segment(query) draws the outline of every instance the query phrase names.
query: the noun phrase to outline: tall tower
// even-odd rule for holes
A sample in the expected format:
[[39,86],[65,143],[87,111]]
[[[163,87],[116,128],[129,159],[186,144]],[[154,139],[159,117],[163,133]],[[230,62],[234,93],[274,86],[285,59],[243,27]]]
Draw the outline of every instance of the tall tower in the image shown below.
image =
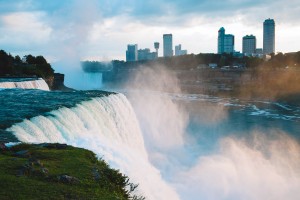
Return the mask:
[[225,33],[225,29],[222,27],[221,27],[218,32],[218,54],[222,54],[224,51],[224,43]]
[[266,54],[270,54],[275,52],[275,22],[274,20],[269,18],[270,19],[266,19],[263,24],[263,53]]
[[173,56],[173,47],[172,34],[164,34],[163,37],[163,56],[165,57],[169,57]]
[[158,52],[159,46],[159,42],[155,42],[154,45],[154,49],[155,47],[157,58],[158,56]]

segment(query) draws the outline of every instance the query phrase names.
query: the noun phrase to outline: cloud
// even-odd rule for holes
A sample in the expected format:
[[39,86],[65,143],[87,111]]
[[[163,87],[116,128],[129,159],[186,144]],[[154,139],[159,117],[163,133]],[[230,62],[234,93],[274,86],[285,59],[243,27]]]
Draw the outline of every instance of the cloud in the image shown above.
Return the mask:
[[[190,53],[209,52],[216,52],[216,42],[210,42],[216,37],[219,27],[224,26],[227,32],[236,35],[236,50],[241,49],[241,37],[247,34],[256,34],[259,47],[262,42],[262,23],[267,18],[274,18],[279,31],[284,28],[287,37],[279,35],[280,40],[275,44],[282,51],[296,51],[298,46],[288,47],[288,38],[296,38],[295,27],[299,26],[300,6],[297,0],[292,0],[287,3],[282,0],[268,0],[264,1],[236,0],[211,1],[207,0],[130,0],[126,1],[118,0],[93,0],[89,1],[77,0],[54,0],[50,1],[30,0],[18,0],[12,1],[0,0],[0,29],[3,34],[0,38],[0,45],[6,50],[16,54],[26,52],[41,52],[38,54],[51,54],[51,56],[63,55],[62,50],[66,54],[75,57],[104,57],[114,59],[124,59],[124,53],[127,43],[138,43],[141,48],[152,47],[154,41],[162,42],[162,34],[172,32],[174,36],[174,43],[181,43]],[[8,17],[15,17],[15,20],[7,21]]]
[[0,22],[1,24],[0,28],[2,35],[0,39],[0,43],[4,46],[8,46],[10,51],[10,49],[22,49],[22,51],[33,51],[37,48],[44,44],[46,44],[52,31],[51,27],[47,26],[44,22],[45,14],[44,12],[15,12],[13,13],[8,13],[0,16]]
[[[281,17],[288,22],[297,22],[297,15],[299,18],[299,4],[297,0],[292,0],[287,3],[283,0],[267,0],[263,1],[255,0],[224,0],[220,1],[200,0],[148,0],[144,1],[136,0],[130,0],[126,1],[118,0],[100,0],[98,1],[92,1],[95,5],[94,7],[98,12],[102,14],[104,18],[109,18],[119,16],[126,15],[136,20],[147,22],[156,22],[164,25],[167,23],[174,23],[183,18],[189,21],[189,16],[195,16],[204,17],[210,19],[232,18],[236,15],[245,15],[247,20],[250,21],[256,20],[261,18],[273,17],[271,16]],[[55,0],[50,1],[28,0],[20,0],[10,1],[0,0],[1,12],[32,11],[43,11],[49,13],[54,13],[58,10],[78,4],[83,5],[91,1],[73,0],[67,0],[63,1]]]

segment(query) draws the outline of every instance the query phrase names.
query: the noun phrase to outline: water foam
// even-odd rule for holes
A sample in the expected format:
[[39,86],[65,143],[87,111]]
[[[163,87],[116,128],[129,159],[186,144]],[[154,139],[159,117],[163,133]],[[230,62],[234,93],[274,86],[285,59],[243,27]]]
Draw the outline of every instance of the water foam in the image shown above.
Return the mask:
[[51,111],[49,116],[38,116],[14,125],[7,130],[13,132],[20,141],[30,143],[53,142],[67,143],[68,144],[89,149],[97,153],[98,156],[104,158],[112,166],[119,169],[130,177],[132,181],[140,184],[140,193],[150,199],[179,199],[176,193],[162,178],[159,171],[149,162],[147,153],[144,146],[144,141],[134,111],[125,96],[121,94],[98,98],[93,98],[92,100],[83,102],[72,108],[61,108],[57,110]]
[[17,82],[8,81],[10,82],[0,82],[0,88],[10,89],[14,88],[27,89],[38,89],[48,91],[50,90],[47,83],[41,78],[40,78],[36,80],[25,81]]
[[180,172],[174,181],[178,183],[177,188],[184,199],[205,199],[209,200],[222,199],[245,199],[249,200],[264,199],[271,199],[276,200],[285,199],[294,200],[299,199],[300,175],[299,167],[300,167],[300,144],[292,138],[281,132],[274,131],[272,137],[266,136],[262,133],[258,132],[253,133],[253,138],[249,140],[232,138],[228,137],[224,138],[220,141],[220,150],[212,154],[205,156],[200,156],[194,166],[188,170]]

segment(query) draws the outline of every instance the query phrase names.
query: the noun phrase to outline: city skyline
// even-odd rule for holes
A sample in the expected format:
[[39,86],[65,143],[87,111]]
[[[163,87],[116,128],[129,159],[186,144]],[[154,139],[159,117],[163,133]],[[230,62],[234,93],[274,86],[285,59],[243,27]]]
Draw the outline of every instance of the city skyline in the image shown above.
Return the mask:
[[[33,0],[22,0],[10,1],[0,0],[0,29],[1,33],[0,42],[0,48],[6,50],[14,55],[18,54],[22,56],[28,54],[43,55],[51,61],[59,60],[65,57],[70,59],[75,58],[86,60],[105,60],[120,59],[125,60],[124,50],[128,44],[138,44],[141,49],[149,47],[154,51],[153,40],[164,44],[161,35],[168,33],[173,33],[173,44],[182,44],[189,53],[217,53],[217,47],[216,40],[219,28],[224,26],[227,32],[235,35],[235,50],[242,52],[242,37],[251,34],[255,35],[257,40],[257,48],[263,48],[263,20],[270,18],[276,20],[276,52],[292,52],[300,50],[300,42],[297,37],[300,30],[300,22],[298,22],[300,7],[296,0],[292,0],[287,3],[283,0],[263,1],[244,1],[227,0],[220,2],[213,2],[205,0],[198,1],[188,0],[143,1],[133,0],[126,3],[119,0],[92,0],[88,1],[76,0],[61,1],[55,0],[49,2]],[[162,48],[158,55],[162,57]],[[274,9],[281,11],[275,13]]]

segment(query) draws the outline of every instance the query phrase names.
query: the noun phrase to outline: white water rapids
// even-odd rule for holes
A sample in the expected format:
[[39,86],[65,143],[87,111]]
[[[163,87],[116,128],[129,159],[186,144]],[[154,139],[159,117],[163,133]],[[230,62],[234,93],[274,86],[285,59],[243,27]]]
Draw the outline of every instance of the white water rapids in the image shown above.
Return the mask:
[[5,89],[11,89],[15,88],[26,89],[38,89],[42,90],[49,91],[49,88],[47,84],[44,80],[40,78],[41,79],[27,81],[13,82],[14,81],[4,82],[0,82],[0,88]]

